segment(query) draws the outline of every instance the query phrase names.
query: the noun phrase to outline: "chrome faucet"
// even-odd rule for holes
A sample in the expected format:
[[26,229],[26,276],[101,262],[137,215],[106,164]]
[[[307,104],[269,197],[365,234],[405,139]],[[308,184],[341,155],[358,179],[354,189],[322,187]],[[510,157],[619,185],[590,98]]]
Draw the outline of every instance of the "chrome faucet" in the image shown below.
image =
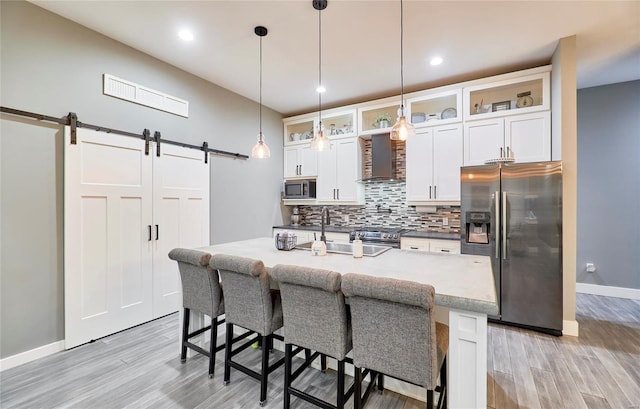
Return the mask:
[[321,211],[321,235],[320,240],[326,243],[325,228],[325,212],[326,214],[326,225],[330,224],[330,217],[328,207],[324,206]]

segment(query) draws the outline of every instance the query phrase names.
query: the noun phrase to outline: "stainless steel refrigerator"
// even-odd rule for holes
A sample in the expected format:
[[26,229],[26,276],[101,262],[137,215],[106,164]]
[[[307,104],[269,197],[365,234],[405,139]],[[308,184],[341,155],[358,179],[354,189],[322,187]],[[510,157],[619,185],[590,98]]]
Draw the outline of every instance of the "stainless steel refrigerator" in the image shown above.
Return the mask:
[[537,330],[561,336],[563,319],[562,272],[562,162],[539,162],[522,164],[508,163],[461,167],[461,250],[463,254],[487,255],[491,257],[500,311],[499,316],[490,318],[490,320]]

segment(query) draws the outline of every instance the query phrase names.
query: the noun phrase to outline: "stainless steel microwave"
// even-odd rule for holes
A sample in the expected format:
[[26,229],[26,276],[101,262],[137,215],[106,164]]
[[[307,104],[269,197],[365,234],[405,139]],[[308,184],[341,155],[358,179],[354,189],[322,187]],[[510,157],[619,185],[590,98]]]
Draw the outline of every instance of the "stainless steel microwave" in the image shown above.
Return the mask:
[[316,180],[296,180],[294,181],[284,181],[284,199],[312,199],[316,198]]

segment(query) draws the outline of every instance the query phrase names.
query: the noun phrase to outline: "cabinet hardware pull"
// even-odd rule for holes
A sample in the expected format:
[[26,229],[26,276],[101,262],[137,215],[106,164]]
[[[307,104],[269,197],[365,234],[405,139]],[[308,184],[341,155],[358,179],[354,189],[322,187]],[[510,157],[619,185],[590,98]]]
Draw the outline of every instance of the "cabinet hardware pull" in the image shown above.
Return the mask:
[[433,198],[432,197],[432,187],[430,184],[429,189],[429,199]]
[[506,157],[509,158],[511,157],[510,151],[510,147],[508,145],[506,148]]
[[152,226],[150,225],[148,225],[148,241],[152,241]]
[[420,248],[412,246],[409,248],[412,249],[418,250]]
[[442,249],[439,251],[448,253],[451,251],[448,249]]
[[156,235],[155,240],[157,241],[159,238],[159,225],[157,224],[155,225],[156,229]]
[[337,195],[336,199],[339,200],[339,189],[340,188],[336,189],[337,194],[336,197]]
[[503,192],[503,197],[502,208],[503,212],[502,219],[502,234],[503,254],[503,259],[507,259],[507,217],[507,192]]
[[438,186],[434,185],[434,199],[437,199],[437,187]]
[[501,158],[505,157],[503,155],[503,147],[500,147],[500,158]]
[[495,213],[494,215],[496,227],[495,228],[496,236],[495,241],[495,258],[499,260],[500,241],[501,237],[500,232],[500,200],[499,191],[495,191]]

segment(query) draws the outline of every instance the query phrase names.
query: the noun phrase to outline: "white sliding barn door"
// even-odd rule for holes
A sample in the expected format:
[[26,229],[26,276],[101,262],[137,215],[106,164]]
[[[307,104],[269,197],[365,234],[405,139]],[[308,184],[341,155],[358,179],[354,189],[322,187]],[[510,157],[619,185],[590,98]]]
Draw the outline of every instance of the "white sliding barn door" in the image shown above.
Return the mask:
[[146,156],[144,142],[129,137],[77,128],[77,144],[69,144],[70,128],[65,126],[65,216],[64,220],[65,308],[65,348],[70,348],[152,319],[152,260],[153,242],[149,240],[149,228],[152,224],[152,155]]
[[153,231],[154,247],[153,270],[153,316],[156,318],[177,311],[182,306],[180,277],[176,262],[168,258],[168,253],[175,247],[191,248],[209,245],[209,166],[204,161],[204,153],[193,149],[174,146],[165,143],[161,145],[161,156],[153,158],[153,215],[154,222]]

